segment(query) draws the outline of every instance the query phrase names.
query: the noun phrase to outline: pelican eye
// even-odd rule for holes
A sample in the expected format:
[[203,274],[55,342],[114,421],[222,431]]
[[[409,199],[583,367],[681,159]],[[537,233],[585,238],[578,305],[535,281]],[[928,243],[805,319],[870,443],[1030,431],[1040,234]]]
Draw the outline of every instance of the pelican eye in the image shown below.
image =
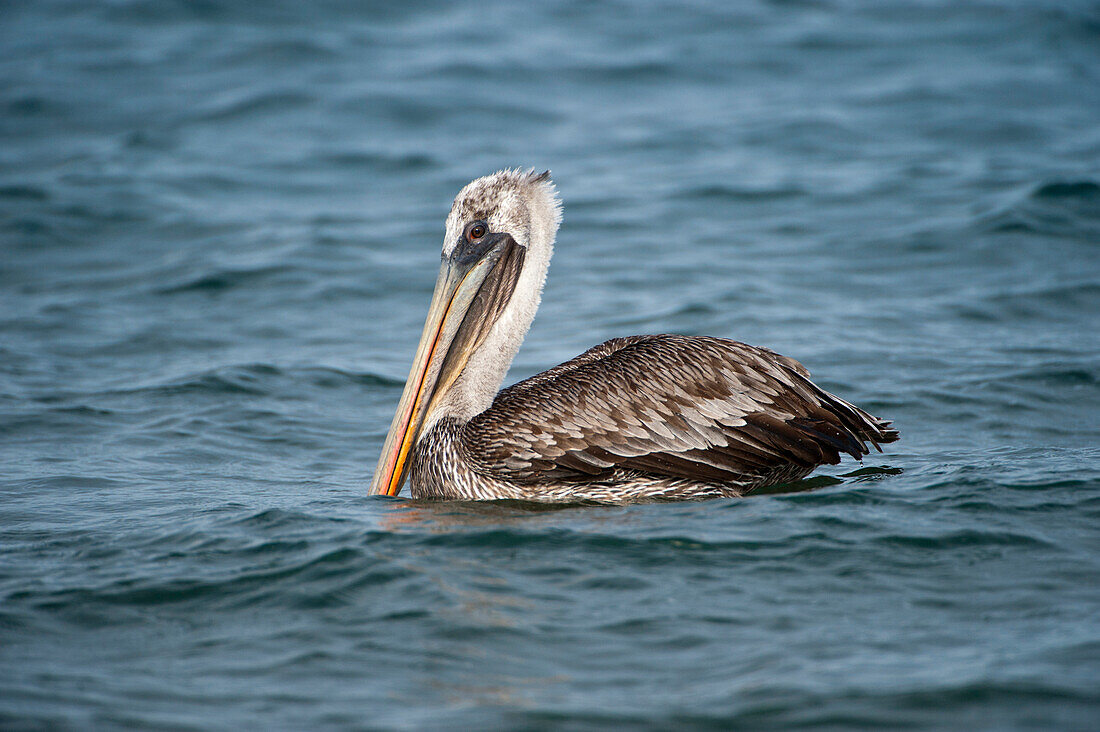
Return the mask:
[[482,222],[475,222],[467,226],[466,235],[467,240],[471,242],[475,242],[483,238],[488,232],[488,227],[486,223]]

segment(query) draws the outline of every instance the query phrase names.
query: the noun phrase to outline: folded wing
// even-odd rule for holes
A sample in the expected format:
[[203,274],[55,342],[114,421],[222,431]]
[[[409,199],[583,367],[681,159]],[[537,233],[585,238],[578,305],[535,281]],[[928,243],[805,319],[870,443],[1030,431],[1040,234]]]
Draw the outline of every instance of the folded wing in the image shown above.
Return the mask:
[[821,464],[839,462],[841,452],[860,458],[881,443],[895,441],[899,434],[885,422],[812,384],[802,364],[766,349],[719,338],[657,335],[612,339],[563,364],[501,391],[490,408],[464,426],[463,443],[470,447],[468,456],[474,464],[514,482],[536,483],[548,480],[593,480],[627,471],[656,476],[743,485],[774,475],[801,476]]

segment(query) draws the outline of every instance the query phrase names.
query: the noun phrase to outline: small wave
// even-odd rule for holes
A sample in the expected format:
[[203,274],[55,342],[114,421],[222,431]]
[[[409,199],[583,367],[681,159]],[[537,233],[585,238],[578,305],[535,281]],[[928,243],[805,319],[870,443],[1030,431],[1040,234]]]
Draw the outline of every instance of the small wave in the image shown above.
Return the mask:
[[59,474],[28,479],[19,483],[22,488],[29,491],[103,490],[104,491],[125,489],[129,484],[129,480],[97,476],[66,474]]
[[402,154],[365,151],[345,150],[318,155],[315,160],[322,163],[327,163],[341,168],[377,170],[389,172],[419,170],[435,167],[438,163],[437,159],[429,154],[419,153],[406,153]]
[[45,201],[49,199],[49,195],[47,191],[33,186],[16,185],[0,187],[0,198],[40,201]]
[[222,60],[230,64],[292,64],[331,60],[339,57],[339,52],[316,39],[307,37],[297,38],[276,38],[256,43],[236,51]]
[[930,536],[906,535],[891,535],[874,539],[873,543],[892,548],[906,548],[940,550],[993,546],[1002,547],[1008,546],[1029,548],[1048,547],[1052,545],[1033,536],[1008,531],[960,530],[943,534]]
[[1006,482],[1001,484],[1004,488],[1030,492],[1040,489],[1049,490],[1083,491],[1095,485],[1092,481],[1077,479],[1050,479],[1049,476],[1035,481],[1013,482]]
[[191,392],[196,391],[219,393],[251,394],[256,395],[270,393],[270,388],[265,384],[274,378],[283,375],[279,368],[271,365],[259,363],[243,366],[227,367],[185,378],[169,384],[152,388],[152,390],[167,393]]
[[1100,375],[1095,371],[1088,370],[1084,368],[1075,368],[1058,365],[1025,370],[1017,374],[1013,379],[1025,382],[1035,382],[1057,386],[1094,385],[1100,383]]
[[339,388],[349,384],[364,386],[403,387],[405,383],[403,380],[368,372],[353,372],[333,367],[310,367],[299,369],[291,369],[290,374],[299,374],[308,379],[311,385],[321,388]]
[[502,125],[557,122],[564,118],[561,113],[552,109],[543,99],[509,102],[494,98],[481,99],[477,105],[467,104],[460,105],[448,104],[445,98],[420,99],[384,93],[366,97],[346,100],[341,103],[340,108],[350,113],[368,113],[375,117],[381,115],[399,123],[418,126],[447,121],[453,124],[467,118],[476,119],[482,126],[485,120],[493,120]]
[[[1013,397],[1011,404],[1017,409],[1037,409],[1044,404],[1061,403],[1081,398],[1081,393],[1072,391],[1076,388],[1094,386],[1100,382],[1100,373],[1093,364],[1080,363],[1052,362],[1020,368],[1009,369],[964,379],[976,390],[980,390],[981,396],[975,400],[972,396],[967,403],[989,406],[991,397],[998,395],[1008,395]],[[1028,394],[1035,401],[1021,401],[1018,397]]]
[[1064,317],[1068,314],[1095,312],[1100,305],[1100,284],[1089,282],[1059,284],[1006,292],[1001,291],[989,294],[980,300],[971,296],[969,300],[954,305],[951,310],[960,317],[968,320],[984,322],[1017,322],[1027,318]]
[[45,610],[66,611],[98,605],[127,606],[148,606],[187,603],[193,601],[221,601],[236,607],[252,605],[279,593],[279,583],[289,580],[306,583],[329,578],[334,571],[360,570],[364,557],[363,549],[340,547],[282,566],[242,572],[219,578],[122,579],[100,587],[78,587],[49,590],[22,590],[7,595],[7,601],[15,603],[28,603]]
[[807,192],[803,188],[797,187],[753,188],[720,184],[693,187],[677,192],[674,197],[683,200],[726,201],[738,201],[755,202],[771,200],[785,200],[806,196]]
[[272,265],[263,267],[247,269],[226,269],[211,273],[200,275],[179,284],[161,288],[154,291],[158,295],[171,295],[192,292],[218,292],[259,283],[263,283],[271,278],[289,274],[294,271],[289,267],[280,265]]
[[338,389],[349,385],[367,386],[399,387],[404,385],[403,381],[368,372],[356,373],[329,367],[282,368],[267,363],[254,363],[220,368],[186,377],[169,384],[149,388],[153,390],[171,393],[198,391],[217,393],[266,394],[277,391],[276,384],[283,380],[305,381],[308,385],[324,389]]
[[198,119],[205,121],[222,122],[247,118],[260,115],[283,113],[287,111],[306,107],[316,102],[316,96],[294,91],[282,91],[251,94],[243,98],[234,98],[218,103],[213,104],[211,108],[199,114]]
[[118,412],[107,407],[68,403],[77,400],[110,397],[159,396],[203,393],[217,395],[233,394],[262,395],[279,392],[288,381],[325,390],[338,390],[349,386],[394,388],[403,386],[405,381],[370,372],[354,372],[333,367],[309,366],[283,368],[269,363],[252,363],[231,365],[175,377],[166,381],[123,388],[112,388],[89,391],[57,391],[37,401],[47,404],[63,403],[51,412],[60,415],[72,414],[79,417],[112,416]]
[[265,529],[278,528],[285,528],[289,526],[312,522],[315,518],[308,514],[282,509],[274,508],[265,510],[236,519],[234,523],[242,526],[257,527]]
[[585,533],[562,529],[527,531],[507,529],[491,529],[423,536],[420,545],[484,549],[521,547],[539,552],[564,548],[589,554],[609,553],[621,558],[632,558],[646,563],[661,562],[672,556],[682,557],[688,553],[697,561],[711,555],[719,563],[752,559],[798,556],[805,553],[820,554],[825,547],[848,544],[822,531],[816,531],[787,535],[772,540],[736,539],[717,541],[675,535],[636,537],[602,533]]
[[594,64],[563,69],[563,73],[576,76],[588,83],[595,81],[606,82],[618,82],[627,81],[634,83],[659,81],[674,78],[680,73],[679,65],[663,60],[632,59],[616,55],[615,60],[601,64]]
[[1095,718],[1096,695],[1055,679],[1010,682],[991,679],[931,684],[914,680],[900,685],[886,685],[883,678],[873,685],[849,684],[843,693],[824,694],[809,687],[792,684],[780,677],[752,685],[751,696],[717,712],[705,707],[690,711],[634,711],[621,707],[560,711],[549,709],[524,710],[510,717],[508,726],[523,729],[606,729],[629,728],[658,730],[803,729],[935,729],[955,727],[961,719],[978,720],[977,729],[1091,729],[1087,720]]
[[55,242],[62,237],[59,227],[39,217],[23,217],[11,217],[0,223],[0,231],[5,231],[16,235],[15,239],[31,239],[39,241]]
[[12,99],[3,104],[3,109],[5,116],[16,117],[36,117],[65,118],[67,111],[67,107],[58,101],[41,96],[29,95]]
[[1086,201],[1100,201],[1100,184],[1090,181],[1076,181],[1074,182],[1054,182],[1041,185],[1031,193],[1031,199],[1054,199],[1058,200],[1069,199],[1076,199]]
[[1054,235],[1088,240],[1087,231],[1100,231],[1100,184],[1087,180],[1050,182],[1033,187],[1023,199],[982,218],[977,225],[981,230],[997,234],[1021,233]]

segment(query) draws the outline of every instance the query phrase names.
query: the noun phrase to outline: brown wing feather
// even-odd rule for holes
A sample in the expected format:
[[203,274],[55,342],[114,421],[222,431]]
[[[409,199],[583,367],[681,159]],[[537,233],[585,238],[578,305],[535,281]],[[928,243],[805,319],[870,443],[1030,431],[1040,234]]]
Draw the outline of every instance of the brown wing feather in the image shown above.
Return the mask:
[[721,483],[741,483],[745,480],[839,462],[842,451],[858,458],[868,453],[868,446],[897,440],[897,432],[882,421],[813,385],[801,363],[768,350],[719,338],[660,335],[612,339],[559,366],[501,391],[490,408],[466,424],[462,436],[471,458],[485,469],[519,483],[554,479],[593,479],[618,469],[652,475]]

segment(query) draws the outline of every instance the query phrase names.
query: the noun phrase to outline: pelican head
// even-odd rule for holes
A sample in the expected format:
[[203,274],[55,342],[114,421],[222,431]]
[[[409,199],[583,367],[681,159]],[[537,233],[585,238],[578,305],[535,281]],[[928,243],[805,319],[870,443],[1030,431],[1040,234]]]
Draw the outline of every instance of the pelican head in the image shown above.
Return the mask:
[[459,192],[447,217],[440,270],[423,333],[370,488],[370,494],[397,495],[406,477],[412,451],[422,435],[444,416],[466,421],[487,408],[492,402],[537,310],[561,214],[560,202],[548,171],[537,175],[534,171],[504,170],[472,181]]

